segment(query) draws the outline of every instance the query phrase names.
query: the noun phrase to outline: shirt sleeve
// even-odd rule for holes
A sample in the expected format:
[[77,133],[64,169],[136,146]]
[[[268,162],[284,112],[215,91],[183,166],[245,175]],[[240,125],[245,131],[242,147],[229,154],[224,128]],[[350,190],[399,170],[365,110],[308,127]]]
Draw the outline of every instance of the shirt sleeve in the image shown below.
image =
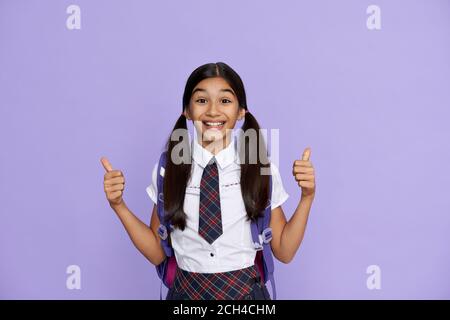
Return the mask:
[[271,163],[272,185],[272,189],[271,208],[272,210],[281,205],[287,200],[289,196],[285,189],[284,189],[282,181],[281,176],[277,167],[277,166],[272,163]]
[[158,163],[155,163],[155,164],[152,171],[152,180],[150,185],[146,187],[146,191],[149,196],[154,203],[157,204],[157,193],[158,195],[157,186],[157,171]]

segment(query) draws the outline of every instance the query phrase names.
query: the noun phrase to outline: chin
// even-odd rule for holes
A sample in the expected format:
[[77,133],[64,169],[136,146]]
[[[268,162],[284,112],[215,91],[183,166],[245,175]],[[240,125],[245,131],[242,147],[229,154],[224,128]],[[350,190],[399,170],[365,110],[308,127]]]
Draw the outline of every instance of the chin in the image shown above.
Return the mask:
[[206,141],[210,142],[223,140],[225,137],[225,132],[216,130],[208,130],[203,133],[203,140]]

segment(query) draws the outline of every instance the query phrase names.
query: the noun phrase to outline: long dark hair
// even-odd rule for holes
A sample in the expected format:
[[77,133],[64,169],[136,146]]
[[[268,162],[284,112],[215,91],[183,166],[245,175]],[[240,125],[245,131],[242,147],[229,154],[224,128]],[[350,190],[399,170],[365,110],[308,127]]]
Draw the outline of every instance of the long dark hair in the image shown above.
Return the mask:
[[[234,91],[238,99],[239,107],[246,110],[244,123],[241,128],[244,138],[241,142],[240,155],[246,160],[241,162],[241,173],[240,178],[241,190],[247,213],[248,219],[254,220],[264,212],[269,200],[269,175],[260,173],[263,168],[269,167],[267,159],[267,150],[265,142],[260,132],[259,124],[252,114],[248,111],[244,86],[240,76],[229,66],[222,62],[204,64],[194,70],[187,80],[183,96],[183,112],[189,107],[192,91],[199,82],[207,78],[220,77],[224,79]],[[166,215],[166,220],[170,220],[173,226],[184,230],[186,223],[186,215],[183,209],[186,189],[191,173],[191,152],[188,137],[184,136],[180,142],[174,141],[170,136],[166,144],[167,160],[165,167],[163,196]],[[174,164],[171,156],[175,145],[184,144],[181,151],[180,157],[189,157],[188,163]],[[184,129],[187,133],[187,118],[181,113],[171,133],[178,129]],[[247,142],[246,132],[250,129],[255,130],[257,142],[251,141]],[[248,160],[253,158],[257,160],[254,164]],[[181,153],[189,150],[186,156]]]

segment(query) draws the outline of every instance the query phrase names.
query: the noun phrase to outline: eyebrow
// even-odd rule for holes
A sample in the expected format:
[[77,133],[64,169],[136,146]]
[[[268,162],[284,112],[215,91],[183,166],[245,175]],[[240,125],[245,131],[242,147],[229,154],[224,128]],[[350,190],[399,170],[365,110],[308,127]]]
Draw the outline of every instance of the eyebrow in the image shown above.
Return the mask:
[[[197,88],[193,90],[192,95],[194,95],[197,91],[206,92],[206,90],[202,88]],[[235,95],[233,91],[230,89],[221,89],[220,91],[226,92],[230,92],[233,95]]]

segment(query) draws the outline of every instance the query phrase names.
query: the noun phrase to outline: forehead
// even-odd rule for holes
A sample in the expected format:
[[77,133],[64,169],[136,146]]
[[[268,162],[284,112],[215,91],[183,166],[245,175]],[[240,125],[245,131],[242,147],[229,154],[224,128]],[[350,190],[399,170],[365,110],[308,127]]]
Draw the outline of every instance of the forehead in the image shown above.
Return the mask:
[[208,78],[201,81],[194,87],[192,94],[199,93],[214,94],[225,93],[229,93],[234,95],[234,92],[227,82],[222,78],[220,77],[216,77],[212,78]]

